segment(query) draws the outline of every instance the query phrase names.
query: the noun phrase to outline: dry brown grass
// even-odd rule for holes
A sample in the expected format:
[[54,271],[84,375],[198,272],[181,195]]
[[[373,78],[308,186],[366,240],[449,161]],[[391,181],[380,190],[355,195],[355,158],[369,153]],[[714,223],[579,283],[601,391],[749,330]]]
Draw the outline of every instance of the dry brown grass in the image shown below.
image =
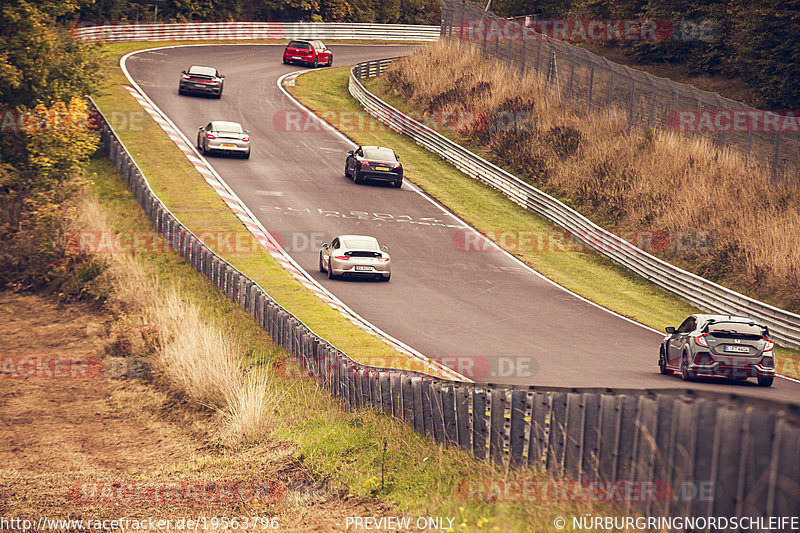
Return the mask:
[[[173,287],[165,291],[156,279],[145,271],[140,263],[129,254],[113,253],[106,256],[107,270],[106,274],[113,289],[113,295],[109,305],[117,309],[124,329],[150,333],[152,364],[157,376],[167,382],[168,386],[192,402],[216,411],[224,421],[223,440],[230,443],[252,441],[264,435],[269,423],[267,406],[280,400],[276,395],[275,388],[268,387],[268,376],[264,370],[246,368],[243,362],[243,352],[233,337],[205,320],[199,307],[184,297],[179,287]],[[111,232],[106,212],[96,199],[85,193],[77,200],[78,216],[74,223],[73,231]]]
[[[533,127],[496,131],[472,128],[457,132],[484,147],[491,158],[530,183],[563,198],[597,222],[616,232],[640,231],[669,236],[672,246],[656,252],[662,257],[706,277],[794,311],[800,310],[800,191],[797,183],[773,183],[763,168],[745,169],[742,159],[733,153],[721,152],[704,141],[667,132],[638,129],[628,133],[625,114],[614,110],[601,113],[579,111],[561,102],[534,73],[523,78],[500,62],[483,58],[478,48],[459,42],[439,42],[393,64],[386,76],[396,93],[424,111],[482,111],[491,125],[505,111],[532,111]],[[680,235],[698,235],[703,246],[675,248]]]

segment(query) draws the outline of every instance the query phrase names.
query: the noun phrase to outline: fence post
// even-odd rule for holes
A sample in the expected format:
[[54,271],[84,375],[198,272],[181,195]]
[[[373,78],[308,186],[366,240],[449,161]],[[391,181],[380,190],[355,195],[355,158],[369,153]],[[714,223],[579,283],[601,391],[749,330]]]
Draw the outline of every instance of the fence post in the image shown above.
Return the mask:
[[648,74],[648,78],[651,83],[652,89],[651,103],[651,107],[649,116],[648,121],[648,125],[652,128],[655,117],[655,113],[657,93],[656,86],[655,82],[652,77]]
[[597,480],[599,476],[598,467],[598,460],[600,449],[600,395],[593,393],[583,394],[583,436],[581,466],[579,474],[579,479]]
[[[490,458],[497,463],[503,463],[505,459],[505,451],[508,443],[506,437],[505,417],[507,404],[505,400],[505,390],[493,387],[489,390],[490,406],[490,430],[489,434],[490,438],[489,446]],[[510,408],[508,412],[510,419]]]
[[745,515],[757,517],[764,516],[767,506],[769,486],[768,486],[771,458],[773,451],[777,418],[774,413],[769,413],[752,411],[745,414],[749,430],[745,432],[743,445],[741,451],[740,474],[744,482],[742,498],[739,502],[740,506],[737,512],[741,511],[741,516]]
[[537,48],[535,65],[534,69],[538,74],[540,70],[539,65],[540,67],[540,59],[541,53],[542,43],[544,39],[544,35],[543,34],[539,34],[538,44]]
[[442,420],[443,426],[443,436],[445,444],[449,446],[453,446],[458,444],[458,429],[456,415],[455,385],[452,383],[442,384],[440,391]]
[[584,434],[584,395],[577,393],[568,393],[566,400],[566,407],[565,428],[564,435],[565,439],[564,462],[564,470],[570,477],[575,478],[579,476],[582,466]]
[[[774,481],[775,493],[769,515],[776,516],[797,516],[800,512],[800,506],[797,491],[797,481],[800,477],[800,461],[796,460],[797,451],[800,446],[800,430],[797,426],[782,422],[780,429],[780,438],[777,448],[776,461],[777,476]],[[732,514],[722,516],[734,516]]]
[[389,375],[391,391],[391,414],[396,418],[403,419],[402,402],[401,374],[395,371],[391,371]]
[[567,393],[563,392],[553,392],[548,394],[551,398],[551,410],[550,429],[548,443],[547,466],[547,470],[559,476],[564,474],[564,459],[567,411]]
[[571,48],[571,58],[570,73],[570,77],[568,87],[568,99],[572,100],[573,92],[573,84],[575,68],[576,58],[576,50]]
[[481,388],[474,388],[472,398],[472,450],[474,455],[480,459],[485,459],[487,454],[487,434],[488,432],[486,410],[487,412],[487,393],[485,389]]
[[631,85],[631,93],[629,107],[627,132],[630,134],[633,124],[634,107],[635,97],[635,92],[636,84],[635,79],[630,71],[629,73]]
[[[608,93],[607,106],[609,107],[613,105],[613,92],[615,80],[615,71],[609,68],[610,72],[609,92]],[[606,66],[608,66],[608,62],[606,59]]]
[[519,465],[523,464],[530,436],[530,425],[529,421],[531,416],[530,409],[532,406],[532,393],[524,390],[514,390],[510,391],[511,397],[511,408],[509,426],[509,448],[510,463],[513,465]]
[[548,393],[533,393],[532,405],[531,426],[529,441],[528,464],[543,469],[546,463],[547,447],[547,442],[549,438],[550,416],[550,398]]
[[469,413],[469,409],[472,404],[472,400],[471,396],[474,391],[474,387],[460,385],[455,387],[455,404],[458,445],[462,448],[468,450],[472,450],[472,419]]
[[777,180],[779,167],[780,143],[780,136],[781,128],[778,128],[775,134],[774,153],[772,165],[772,177],[773,181]]

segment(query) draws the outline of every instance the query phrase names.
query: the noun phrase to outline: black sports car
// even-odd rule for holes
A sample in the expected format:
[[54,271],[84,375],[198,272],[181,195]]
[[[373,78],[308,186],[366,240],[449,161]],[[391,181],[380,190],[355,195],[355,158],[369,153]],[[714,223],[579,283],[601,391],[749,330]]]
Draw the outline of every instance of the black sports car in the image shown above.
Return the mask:
[[401,188],[403,180],[403,168],[399,158],[391,148],[372,146],[360,146],[354,151],[348,151],[345,167],[345,176],[354,180],[355,183],[361,183],[366,180],[387,181],[392,183],[394,187]]

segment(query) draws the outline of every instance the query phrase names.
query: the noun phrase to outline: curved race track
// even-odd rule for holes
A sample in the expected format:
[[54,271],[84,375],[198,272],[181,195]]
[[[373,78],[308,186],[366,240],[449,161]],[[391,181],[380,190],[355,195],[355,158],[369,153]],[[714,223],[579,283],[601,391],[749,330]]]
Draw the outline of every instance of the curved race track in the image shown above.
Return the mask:
[[[800,398],[800,383],[778,378],[771,389],[760,389],[753,383],[690,383],[658,375],[655,362],[660,334],[587,303],[538,276],[504,253],[462,253],[453,246],[453,235],[465,225],[406,182],[400,190],[380,185],[356,185],[342,174],[348,143],[331,131],[292,133],[276,130],[272,119],[284,111],[297,109],[275,84],[279,76],[303,68],[281,64],[282,45],[216,45],[172,48],[136,53],[125,62],[130,74],[151,99],[193,143],[198,127],[214,119],[239,121],[250,130],[253,139],[251,160],[212,157],[208,160],[269,231],[282,234],[289,254],[307,271],[356,312],[396,338],[460,371],[472,363],[475,369],[493,368],[492,373],[476,375],[475,381],[579,387],[671,388],[683,386],[796,401]],[[318,248],[301,246],[306,237],[324,238],[347,233],[372,234],[389,247],[393,260],[392,282],[327,280],[317,269]],[[178,73],[191,64],[215,65],[226,76],[224,94],[220,100],[177,95]],[[337,65],[409,53],[411,47],[332,45]]]

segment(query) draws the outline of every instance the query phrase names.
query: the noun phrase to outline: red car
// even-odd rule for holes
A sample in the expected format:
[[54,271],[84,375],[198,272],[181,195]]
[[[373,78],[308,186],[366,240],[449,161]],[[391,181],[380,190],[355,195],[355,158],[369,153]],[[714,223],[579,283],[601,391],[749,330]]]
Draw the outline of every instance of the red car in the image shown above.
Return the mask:
[[319,40],[310,41],[296,40],[292,40],[287,46],[284,52],[283,59],[284,64],[297,63],[303,63],[315,67],[319,65],[331,66],[333,62],[333,53]]

